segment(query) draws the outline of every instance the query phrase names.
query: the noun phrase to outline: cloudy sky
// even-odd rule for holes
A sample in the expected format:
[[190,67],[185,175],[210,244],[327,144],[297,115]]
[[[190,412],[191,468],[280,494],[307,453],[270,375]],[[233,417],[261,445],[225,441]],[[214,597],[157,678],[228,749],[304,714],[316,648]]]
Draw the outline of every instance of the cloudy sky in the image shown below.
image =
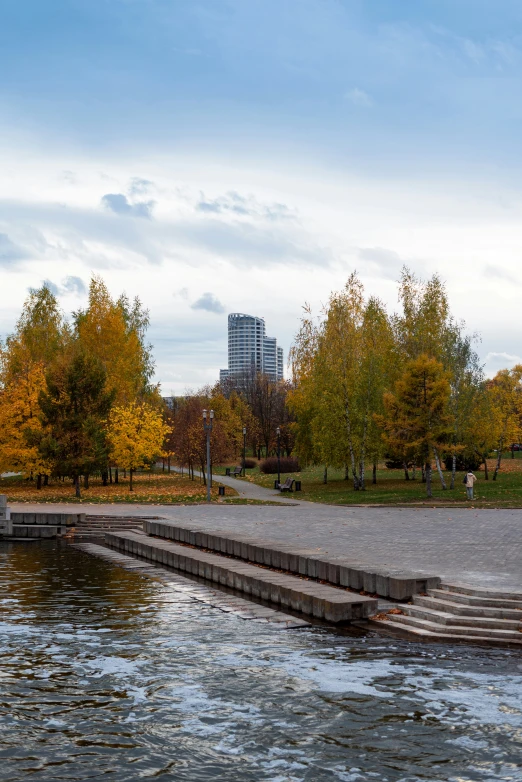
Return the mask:
[[151,334],[164,393],[179,392],[214,380],[226,364],[227,312],[238,311],[264,316],[269,336],[275,336],[288,352],[305,301],[318,312],[332,290],[340,287],[355,268],[368,289],[396,308],[396,280],[404,262],[424,277],[438,271],[447,282],[454,313],[481,335],[480,353],[490,373],[521,360],[522,224],[522,2],[516,0],[166,0],[1,0],[0,11],[0,336],[11,331],[29,287],[49,279],[68,313],[83,305],[90,274],[101,273],[114,294],[139,295],[151,314]]

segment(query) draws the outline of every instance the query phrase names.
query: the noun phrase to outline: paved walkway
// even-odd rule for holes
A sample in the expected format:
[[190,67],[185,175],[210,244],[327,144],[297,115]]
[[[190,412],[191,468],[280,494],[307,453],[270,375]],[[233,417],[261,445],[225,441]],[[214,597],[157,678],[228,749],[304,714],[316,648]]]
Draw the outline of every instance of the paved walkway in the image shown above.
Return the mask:
[[[298,495],[285,493],[272,489],[268,489],[257,485],[245,479],[238,478],[219,475],[214,475],[213,478],[214,483],[219,483],[232,488],[237,491],[240,497],[249,499],[294,503],[298,499]],[[203,477],[200,471],[194,470],[194,474],[198,477]],[[173,466],[171,469],[176,472],[181,473],[181,469]]]

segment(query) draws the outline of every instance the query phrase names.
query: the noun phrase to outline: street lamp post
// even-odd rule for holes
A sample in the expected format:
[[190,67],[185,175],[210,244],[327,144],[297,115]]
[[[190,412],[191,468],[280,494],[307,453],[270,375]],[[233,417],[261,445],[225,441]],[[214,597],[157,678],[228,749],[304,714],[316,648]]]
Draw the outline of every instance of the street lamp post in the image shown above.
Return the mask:
[[280,436],[281,432],[280,427],[277,427],[276,431],[277,437],[277,447],[278,469],[278,486],[280,486]]
[[211,435],[214,416],[214,411],[210,409],[208,416],[208,424],[207,421],[207,410],[203,409],[203,423],[204,431],[206,434],[206,449],[207,473],[206,477],[207,489],[207,502],[211,503],[211,487],[210,464],[210,433]]
[[246,457],[246,437],[247,431],[246,427],[243,427],[243,477],[247,476],[246,475],[246,467],[245,463]]

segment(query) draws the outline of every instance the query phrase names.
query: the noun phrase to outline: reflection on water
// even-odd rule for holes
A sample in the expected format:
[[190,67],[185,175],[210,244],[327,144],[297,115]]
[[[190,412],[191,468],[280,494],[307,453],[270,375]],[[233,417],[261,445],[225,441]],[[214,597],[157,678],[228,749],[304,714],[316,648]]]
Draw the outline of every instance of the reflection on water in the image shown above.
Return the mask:
[[49,544],[0,544],[1,780],[136,780],[150,778],[191,782],[202,780],[251,781],[396,780],[522,780],[522,656],[519,652],[421,645],[369,636],[360,638],[340,636],[323,629],[280,631],[219,612],[167,587],[70,549]]

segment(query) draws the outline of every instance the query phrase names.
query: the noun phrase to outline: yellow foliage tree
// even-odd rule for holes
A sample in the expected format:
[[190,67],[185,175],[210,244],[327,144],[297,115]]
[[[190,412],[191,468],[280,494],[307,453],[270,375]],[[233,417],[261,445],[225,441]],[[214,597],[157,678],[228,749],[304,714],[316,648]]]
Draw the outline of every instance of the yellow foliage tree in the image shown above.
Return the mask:
[[39,415],[40,411],[38,400],[39,394],[45,387],[45,375],[43,365],[40,363],[26,366],[24,372],[19,374],[16,381],[6,385],[0,394],[0,473],[10,471],[20,472],[24,474],[49,475],[51,468],[50,463],[41,457],[38,448],[39,437],[43,430]]
[[45,388],[45,373],[69,339],[69,332],[60,312],[55,297],[47,286],[43,285],[40,289],[31,290],[13,333],[8,336],[4,345],[0,345],[0,471],[14,471],[37,476],[39,489],[41,485],[41,477],[50,475],[51,464],[39,456],[38,441],[42,431],[39,395]]
[[111,448],[112,460],[121,467],[129,470],[130,480],[129,490],[133,491],[132,477],[135,470],[141,468],[148,468],[153,460],[161,454],[165,437],[171,429],[164,421],[161,413],[150,405],[144,402],[113,408],[109,417],[108,438]]
[[142,310],[138,300],[131,306],[124,296],[115,301],[111,296],[106,285],[100,277],[92,276],[89,290],[89,301],[87,309],[76,313],[76,330],[78,338],[83,349],[100,360],[107,374],[107,391],[115,393],[115,404],[119,406],[132,405],[148,391],[148,382],[152,374],[152,361],[149,348],[143,340],[148,321],[148,313]]

